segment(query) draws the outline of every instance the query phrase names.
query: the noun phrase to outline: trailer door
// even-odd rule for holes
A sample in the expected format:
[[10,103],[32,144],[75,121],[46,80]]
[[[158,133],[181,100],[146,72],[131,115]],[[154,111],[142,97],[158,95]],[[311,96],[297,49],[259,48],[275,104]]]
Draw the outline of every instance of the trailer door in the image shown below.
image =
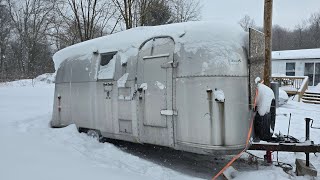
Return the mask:
[[139,119],[140,125],[139,127],[140,131],[140,139],[142,142],[166,146],[173,146],[173,118],[172,95],[173,91],[172,84],[172,69],[174,45],[174,41],[170,38],[155,38],[144,44],[139,53],[138,68],[138,85],[140,89],[139,97],[139,106],[141,107]]

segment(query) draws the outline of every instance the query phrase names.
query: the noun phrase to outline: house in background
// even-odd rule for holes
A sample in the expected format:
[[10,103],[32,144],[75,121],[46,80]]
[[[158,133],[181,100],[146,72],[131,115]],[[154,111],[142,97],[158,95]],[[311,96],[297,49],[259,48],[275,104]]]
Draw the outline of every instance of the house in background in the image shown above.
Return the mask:
[[320,48],[316,49],[307,49],[295,50],[277,51],[273,51],[272,54],[272,74],[283,74],[287,76],[308,76],[309,78],[309,86],[316,86],[319,82],[320,84]]

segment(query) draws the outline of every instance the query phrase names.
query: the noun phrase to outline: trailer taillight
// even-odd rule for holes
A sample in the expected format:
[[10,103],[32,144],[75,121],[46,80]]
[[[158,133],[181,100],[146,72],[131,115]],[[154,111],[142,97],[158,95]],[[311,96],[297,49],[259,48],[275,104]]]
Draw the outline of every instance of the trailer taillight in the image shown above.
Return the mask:
[[61,96],[59,94],[57,98],[58,98],[58,112],[61,112]]

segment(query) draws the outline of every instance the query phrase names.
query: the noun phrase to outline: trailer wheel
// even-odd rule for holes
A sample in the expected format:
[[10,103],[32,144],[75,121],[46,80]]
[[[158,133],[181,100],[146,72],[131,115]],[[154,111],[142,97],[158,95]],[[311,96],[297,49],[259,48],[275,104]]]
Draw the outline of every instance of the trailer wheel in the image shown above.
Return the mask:
[[91,129],[87,131],[87,134],[88,136],[93,138],[100,142],[100,141],[102,138],[102,137],[99,131],[95,130],[91,130]]

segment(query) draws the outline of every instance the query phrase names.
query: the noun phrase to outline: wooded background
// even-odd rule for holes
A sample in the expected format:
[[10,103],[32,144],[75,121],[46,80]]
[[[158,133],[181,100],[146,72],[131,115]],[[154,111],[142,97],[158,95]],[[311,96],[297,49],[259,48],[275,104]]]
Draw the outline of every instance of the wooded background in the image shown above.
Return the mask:
[[0,81],[7,81],[25,78],[33,78],[41,74],[48,72],[54,72],[52,56],[55,52],[70,45],[98,37],[139,26],[148,26],[182,22],[194,20],[200,20],[200,4],[198,0],[0,0]]
[[[55,52],[70,45],[98,37],[114,33],[139,26],[149,26],[182,22],[200,20],[201,8],[200,0],[0,0],[0,81],[8,81],[27,78],[33,78],[41,74],[54,71],[52,56]],[[277,25],[273,26],[273,50],[279,50],[309,48],[316,48],[320,47],[320,12],[306,19],[304,23],[297,25],[295,29],[291,30]],[[238,22],[246,31],[250,27],[255,27],[254,20],[247,15]]]

